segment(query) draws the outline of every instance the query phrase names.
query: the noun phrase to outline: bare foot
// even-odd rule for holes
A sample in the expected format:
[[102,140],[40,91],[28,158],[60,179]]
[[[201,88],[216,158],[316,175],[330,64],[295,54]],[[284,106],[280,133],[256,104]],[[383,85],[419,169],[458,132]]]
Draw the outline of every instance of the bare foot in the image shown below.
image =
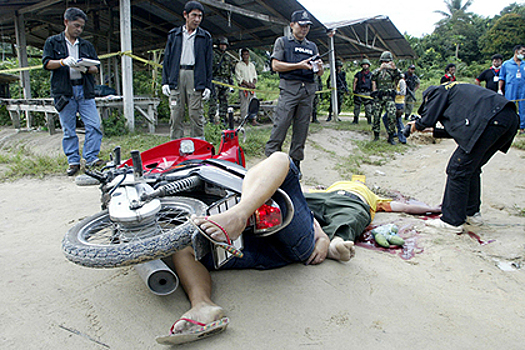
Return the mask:
[[232,241],[237,239],[242,233],[246,227],[247,219],[236,213],[233,208],[225,212],[210,216],[206,219],[205,217],[198,217],[193,215],[192,219],[196,225],[197,225],[212,238],[217,241],[223,242],[227,242],[227,238],[225,237],[224,233],[215,223],[221,226],[226,232]]
[[328,254],[328,258],[335,260],[342,261],[348,261],[355,256],[355,249],[354,242],[350,241],[345,241],[341,238],[336,236],[332,240],[329,247]]
[[186,331],[190,331],[194,328],[198,328],[201,327],[190,322],[182,320],[184,318],[189,319],[206,324],[219,320],[225,316],[225,312],[224,309],[217,305],[204,302],[199,304],[191,308],[191,309],[181,316],[181,320],[175,323],[172,328],[172,334],[180,333]]

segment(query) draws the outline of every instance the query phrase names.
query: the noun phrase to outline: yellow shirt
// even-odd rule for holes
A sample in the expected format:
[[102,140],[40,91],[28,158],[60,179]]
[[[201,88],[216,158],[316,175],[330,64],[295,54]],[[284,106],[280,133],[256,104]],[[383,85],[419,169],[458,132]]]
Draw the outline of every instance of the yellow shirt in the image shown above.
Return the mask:
[[370,206],[370,213],[373,220],[379,204],[383,202],[389,202],[393,200],[386,198],[382,198],[373,193],[364,183],[357,181],[338,181],[333,184],[325,190],[311,190],[308,192],[330,192],[343,190],[344,191],[352,193],[358,196],[366,203]]

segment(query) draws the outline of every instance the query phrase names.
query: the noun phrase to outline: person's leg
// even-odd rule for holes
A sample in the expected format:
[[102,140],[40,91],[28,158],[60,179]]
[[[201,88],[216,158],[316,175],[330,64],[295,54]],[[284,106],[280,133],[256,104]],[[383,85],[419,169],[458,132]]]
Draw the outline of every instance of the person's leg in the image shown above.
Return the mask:
[[85,138],[83,150],[83,157],[88,165],[92,164],[97,161],[103,135],[100,126],[100,118],[96,106],[95,99],[89,99],[87,100],[83,98],[83,86],[75,86],[72,88],[80,88],[82,91],[82,98],[78,98],[78,110],[85,127]]
[[308,134],[312,105],[314,94],[308,95],[304,89],[300,92],[302,96],[297,106],[293,119],[292,136],[289,153],[291,158],[295,161],[302,161],[304,158],[304,150],[305,144]]
[[248,109],[248,99],[249,93],[243,90],[239,90],[240,110],[240,114],[241,118],[243,118],[247,115]]
[[523,131],[525,130],[525,102],[523,99],[525,99],[525,86],[522,86],[522,90],[519,99],[521,99],[523,100],[518,102],[518,107],[517,109],[519,113],[520,120],[520,124],[519,128],[522,132]]
[[388,137],[393,139],[393,137],[395,133],[395,128],[396,110],[395,103],[394,101],[389,99],[385,103],[385,109],[387,116],[388,122],[388,126],[387,131],[389,135],[390,136]]
[[374,100],[373,105],[372,114],[373,112],[373,119],[372,130],[374,133],[374,141],[375,141],[379,140],[380,128],[380,123],[382,107],[382,101],[378,100]]
[[408,120],[412,112],[414,106],[415,100],[413,100],[410,96],[406,96],[405,101],[405,108],[404,112],[405,116],[405,120]]
[[[211,278],[208,270],[199,261],[195,260],[195,256],[192,248],[188,247],[184,249],[176,252],[171,256],[180,282],[189,299],[191,308],[180,318],[186,318],[206,324],[221,319],[225,314],[224,310],[213,302],[211,298],[212,286]],[[173,331],[176,333],[196,326],[192,323],[182,320],[175,323]]]
[[221,87],[217,89],[218,94],[219,108],[219,120],[226,120],[227,117],[228,103],[229,88],[222,86]]
[[358,124],[359,120],[359,117],[361,109],[361,98],[356,96],[355,95],[353,100],[354,102],[354,118],[353,122],[354,124]]
[[69,165],[80,165],[79,142],[78,137],[75,131],[76,127],[76,116],[78,109],[78,101],[74,98],[70,98],[69,103],[59,112],[59,116],[61,127],[63,131],[63,137],[62,142],[63,150],[68,160]]
[[[369,125],[372,124],[372,100],[370,99],[365,99],[364,103],[365,115],[367,122]],[[365,94],[368,95],[370,94]]]
[[[210,97],[208,102],[209,104],[208,116],[210,124],[214,124],[217,112],[217,97],[218,89],[216,85],[212,83],[212,87]],[[219,119],[220,117],[220,112],[219,114]]]
[[287,132],[291,124],[298,102],[299,102],[298,97],[291,94],[284,90],[281,90],[279,100],[275,110],[275,118],[270,137],[265,146],[265,155],[268,156],[277,151],[281,151],[283,143],[286,137]]
[[402,144],[406,144],[407,139],[403,133],[404,127],[404,125],[402,121],[402,117],[404,110],[405,109],[398,109],[397,112],[396,117],[396,121],[397,135],[398,139]]
[[328,116],[326,120],[327,121],[331,121],[332,117],[333,107],[332,102],[332,98],[330,93],[329,98],[329,103]]
[[185,70],[186,79],[187,83],[186,86],[186,94],[188,97],[188,109],[191,129],[190,135],[191,137],[204,139],[204,129],[205,119],[203,115],[203,106],[202,91],[196,91],[194,88],[194,74],[192,70]]
[[171,90],[169,99],[170,107],[170,140],[179,139],[184,137],[184,130],[183,123],[185,112],[185,106],[187,101],[187,97],[185,91],[185,82],[183,78],[182,69],[179,75],[179,83],[177,89]]
[[338,111],[338,115],[341,114],[342,110],[341,109],[343,104],[344,98],[344,93],[338,90],[337,95]]
[[[442,209],[443,213],[441,220],[451,225],[456,226],[464,224],[467,214],[467,206],[469,209],[469,213],[473,214],[479,210],[480,202],[480,190],[479,179],[481,172],[481,167],[505,144],[514,137],[517,122],[515,116],[511,114],[509,117],[509,121],[503,124],[503,120],[496,125],[492,124],[488,125],[469,154],[458,147],[452,156],[447,167],[447,182],[444,196]],[[469,192],[473,189],[474,193]]]
[[203,217],[198,217],[194,218],[195,223],[201,227],[210,237],[218,241],[226,241],[224,234],[213,222],[218,223],[229,235],[232,241],[237,239],[242,233],[246,225],[248,218],[263,204],[271,197],[283,182],[289,170],[289,157],[284,153],[280,152],[276,152],[248,170],[244,179],[240,202],[228,210],[222,213],[210,216],[210,222]]

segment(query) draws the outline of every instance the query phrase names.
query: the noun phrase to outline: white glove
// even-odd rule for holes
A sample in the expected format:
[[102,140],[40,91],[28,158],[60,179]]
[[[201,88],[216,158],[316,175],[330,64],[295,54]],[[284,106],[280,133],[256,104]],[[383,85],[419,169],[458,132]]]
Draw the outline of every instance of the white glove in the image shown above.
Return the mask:
[[66,58],[65,58],[60,61],[62,65],[69,66],[75,66],[77,63],[77,59],[71,56],[70,56]]
[[229,88],[229,92],[232,93],[234,93],[235,89],[233,88]]
[[88,71],[88,67],[82,66],[77,66],[75,67],[76,66],[72,67],[71,68],[76,70],[82,73],[86,73]]
[[170,86],[167,84],[166,84],[162,86],[162,93],[167,96],[169,97],[170,95]]
[[206,87],[202,93],[202,96],[203,100],[207,101],[209,98],[211,94],[211,93],[210,89],[207,88]]
[[498,90],[498,92],[497,93],[501,95],[503,95],[503,94],[502,90]]

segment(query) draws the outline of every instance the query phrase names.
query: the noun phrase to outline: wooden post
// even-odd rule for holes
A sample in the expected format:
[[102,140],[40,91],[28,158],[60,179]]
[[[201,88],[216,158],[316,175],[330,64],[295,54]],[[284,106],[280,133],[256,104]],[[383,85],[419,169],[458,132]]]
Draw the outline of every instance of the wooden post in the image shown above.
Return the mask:
[[329,33],[330,41],[330,52],[329,56],[330,60],[330,78],[331,78],[330,82],[332,91],[331,90],[332,113],[334,122],[338,120],[338,116],[339,110],[338,111],[337,82],[337,75],[336,77],[337,71],[335,65],[335,46],[334,39],[336,30],[334,30]]
[[[122,63],[122,76],[124,115],[127,121],[127,125],[130,132],[134,132],[134,104],[133,89],[132,58],[126,55],[122,55],[121,61]],[[130,0],[119,0],[120,8],[120,28],[121,52],[132,51],[131,30],[131,19]]]
[[[25,29],[25,25],[24,18],[23,14],[17,14],[15,17],[15,32],[16,38],[17,52],[19,63],[20,68],[24,67],[28,67],[28,63],[26,43]],[[25,70],[20,72],[20,80],[23,90],[23,94],[25,99],[31,99],[31,93],[30,78],[29,71]],[[31,118],[29,111],[25,111],[27,128],[31,128],[32,125]]]

